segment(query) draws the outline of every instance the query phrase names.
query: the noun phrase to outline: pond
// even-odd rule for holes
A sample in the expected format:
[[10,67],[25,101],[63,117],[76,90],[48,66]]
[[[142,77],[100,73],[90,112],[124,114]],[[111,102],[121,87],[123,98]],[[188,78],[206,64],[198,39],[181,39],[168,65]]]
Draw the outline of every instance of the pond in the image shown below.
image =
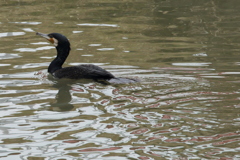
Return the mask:
[[[240,77],[240,28],[240,1],[234,1],[229,2],[212,0],[193,1],[189,0],[180,1],[168,0],[141,0],[137,1],[127,0],[122,1],[106,0],[91,1],[81,0],[58,0],[38,1],[30,0],[8,1],[0,1],[0,24],[1,28],[0,37],[0,133],[0,158],[8,160],[16,159],[39,160],[70,160],[74,159],[90,160],[126,160],[130,159],[139,160],[168,159],[174,160],[183,159],[240,159],[240,149],[239,145],[240,137],[240,93],[239,89]],[[71,52],[63,66],[72,66],[82,64],[92,64],[100,66],[118,77],[125,77],[139,79],[139,83],[106,85],[89,80],[54,79],[47,72],[48,66],[56,55],[55,47],[46,40],[36,35],[36,32],[49,33],[55,32],[65,35],[71,43]]]

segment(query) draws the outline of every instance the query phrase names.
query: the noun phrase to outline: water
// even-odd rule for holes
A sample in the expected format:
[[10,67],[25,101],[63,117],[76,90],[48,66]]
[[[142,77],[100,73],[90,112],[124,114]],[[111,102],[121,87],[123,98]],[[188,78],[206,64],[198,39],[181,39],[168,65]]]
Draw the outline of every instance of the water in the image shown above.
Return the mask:
[[[0,22],[1,29],[0,38],[0,128],[1,136],[0,155],[1,159],[56,160],[85,159],[104,160],[117,159],[121,160],[128,159],[144,160],[157,159],[240,159],[239,149],[239,126],[240,122],[239,111],[240,106],[239,99],[240,95],[239,88],[240,79],[239,64],[239,53],[240,49],[239,30],[240,15],[239,2],[204,1],[143,1],[80,1],[76,0],[66,1],[48,0],[50,1],[1,1]],[[74,80],[55,80],[48,75],[46,69],[49,64],[56,54],[54,47],[45,40],[35,35],[35,31],[45,33],[58,32],[67,36],[71,43],[71,53],[64,65],[68,66],[89,63],[99,65],[117,76],[135,78],[140,79],[141,83],[121,85],[104,85],[90,81]]]

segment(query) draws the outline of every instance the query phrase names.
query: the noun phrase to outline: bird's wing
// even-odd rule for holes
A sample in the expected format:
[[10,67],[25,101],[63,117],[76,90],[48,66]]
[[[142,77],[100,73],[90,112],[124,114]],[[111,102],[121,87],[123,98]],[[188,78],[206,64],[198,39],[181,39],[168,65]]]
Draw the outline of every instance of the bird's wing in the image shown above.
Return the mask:
[[64,78],[79,79],[83,78],[90,79],[110,79],[115,77],[111,74],[111,73],[100,67],[94,65],[88,64],[87,65],[83,65],[68,67],[63,68],[56,71],[53,75],[58,78]]

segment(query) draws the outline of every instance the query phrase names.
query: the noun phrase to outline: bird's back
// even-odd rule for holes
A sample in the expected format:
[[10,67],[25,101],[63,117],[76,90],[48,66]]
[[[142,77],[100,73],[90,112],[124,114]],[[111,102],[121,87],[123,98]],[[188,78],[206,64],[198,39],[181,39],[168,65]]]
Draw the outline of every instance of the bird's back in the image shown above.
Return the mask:
[[89,64],[85,64],[87,65],[81,65],[68,67],[62,68],[58,70],[53,73],[53,76],[57,78],[62,78],[79,79],[92,79],[96,80],[101,79],[110,79],[115,77],[109,72],[102,68],[95,65]]

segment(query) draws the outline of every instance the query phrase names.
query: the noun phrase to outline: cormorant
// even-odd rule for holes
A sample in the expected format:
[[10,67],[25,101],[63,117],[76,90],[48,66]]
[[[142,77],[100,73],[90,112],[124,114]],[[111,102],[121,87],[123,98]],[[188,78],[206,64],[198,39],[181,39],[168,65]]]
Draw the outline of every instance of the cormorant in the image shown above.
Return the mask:
[[81,79],[92,79],[99,82],[103,80],[108,82],[110,83],[121,84],[138,82],[138,80],[126,78],[116,77],[109,72],[102,68],[98,66],[90,64],[86,64],[75,66],[65,67],[63,68],[62,66],[69,54],[71,49],[69,40],[63,35],[59,33],[55,33],[45,34],[37,32],[36,34],[41,36],[45,38],[55,46],[57,51],[57,56],[50,64],[48,68],[48,72],[53,76],[56,78]]

